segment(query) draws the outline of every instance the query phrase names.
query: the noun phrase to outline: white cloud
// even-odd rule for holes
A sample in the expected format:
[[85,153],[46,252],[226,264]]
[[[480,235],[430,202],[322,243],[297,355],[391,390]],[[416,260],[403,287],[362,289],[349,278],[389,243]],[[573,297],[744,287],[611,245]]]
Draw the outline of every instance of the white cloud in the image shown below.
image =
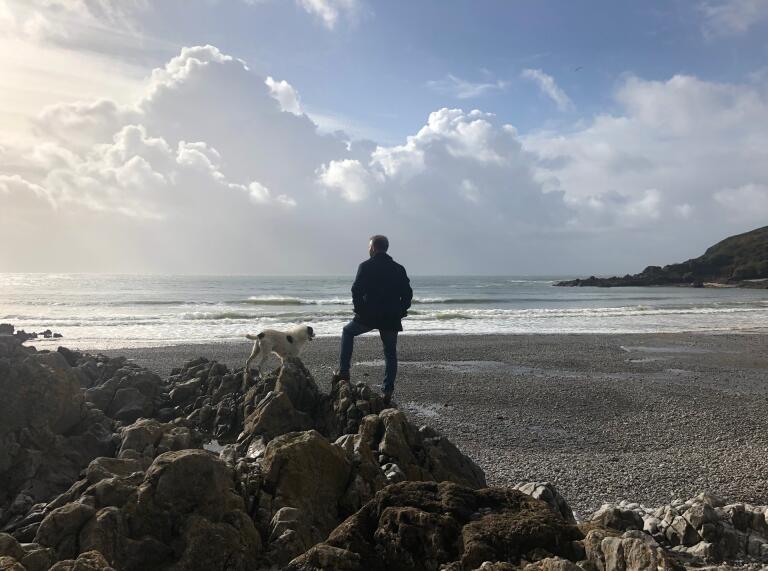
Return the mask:
[[539,69],[524,69],[520,76],[535,82],[543,94],[550,98],[557,106],[560,111],[567,111],[573,109],[573,104],[571,100],[563,90],[558,86],[553,77],[545,73]]
[[[439,109],[402,141],[381,145],[322,133],[310,117],[292,105],[290,83],[265,78],[211,45],[186,48],[143,81],[138,96],[129,102],[102,99],[49,106],[38,116],[33,143],[6,141],[0,147],[0,242],[25,235],[32,258],[10,249],[0,252],[0,268],[21,270],[308,273],[345,271],[364,251],[366,238],[374,231],[388,233],[403,255],[418,259],[420,273],[470,272],[573,271],[597,258],[602,269],[628,266],[671,234],[701,237],[702,247],[764,214],[768,172],[768,97],[761,86],[713,83],[682,75],[660,82],[627,77],[616,91],[617,114],[600,115],[559,132],[538,132],[521,138],[513,126],[481,110]],[[672,240],[667,252],[675,261],[679,240]]]
[[765,224],[768,219],[768,183],[757,184],[749,183],[736,188],[723,189],[714,193],[714,200],[726,210],[726,215],[742,223]]
[[378,147],[362,160],[332,161],[320,171],[319,181],[328,188],[337,191],[349,202],[366,204],[376,212],[383,206],[401,218],[400,232],[410,236],[439,236],[462,252],[483,246],[490,252],[500,245],[490,244],[494,237],[502,243],[517,233],[532,229],[532,222],[546,226],[563,224],[570,215],[560,192],[544,193],[532,175],[533,158],[523,150],[515,129],[498,121],[492,114],[448,108],[431,113],[426,124],[403,144],[390,147]]
[[768,0],[714,0],[701,3],[700,9],[704,17],[703,32],[708,36],[728,36],[744,34],[757,24],[768,20]]
[[319,18],[328,29],[334,29],[340,20],[344,18],[350,21],[354,21],[360,14],[362,7],[360,0],[297,0],[302,7],[309,13]]
[[71,45],[87,44],[90,40],[97,38],[108,45],[127,42],[140,36],[136,16],[148,8],[148,0],[0,0],[0,29],[9,34],[37,41]]
[[[749,229],[745,224],[760,224],[766,219],[765,189],[768,184],[768,132],[763,128],[768,122],[768,93],[755,85],[713,83],[689,76],[675,76],[666,81],[649,81],[634,77],[627,77],[614,95],[620,110],[616,115],[599,115],[588,122],[562,132],[543,131],[525,136],[525,148],[541,157],[536,177],[546,188],[566,190],[566,201],[579,213],[571,226],[586,227],[611,232],[610,228],[643,228],[650,237],[645,243],[665,239],[669,261],[696,253],[682,249],[693,241],[702,247],[727,235]],[[617,243],[630,244],[628,239],[617,239]],[[678,239],[683,231],[687,240]]]
[[498,80],[491,82],[471,82],[458,77],[452,74],[448,74],[444,79],[428,81],[427,85],[438,92],[447,94],[459,99],[467,99],[476,98],[494,92],[502,91],[508,87],[509,83],[505,81]]
[[283,111],[299,115],[303,114],[298,93],[286,80],[277,81],[268,75],[265,82],[269,89],[271,94],[279,103]]
[[334,160],[327,165],[323,165],[319,171],[319,181],[328,188],[339,192],[347,200],[351,202],[359,202],[365,200],[372,192],[372,187],[378,175],[369,171],[357,160],[346,159],[338,161]]

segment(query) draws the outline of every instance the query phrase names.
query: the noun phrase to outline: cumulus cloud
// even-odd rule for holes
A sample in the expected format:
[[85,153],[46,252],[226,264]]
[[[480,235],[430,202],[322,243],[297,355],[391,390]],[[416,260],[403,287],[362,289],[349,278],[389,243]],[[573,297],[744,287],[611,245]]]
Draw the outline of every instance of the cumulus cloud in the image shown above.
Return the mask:
[[[683,232],[705,245],[764,217],[768,184],[768,98],[760,86],[716,83],[681,75],[662,82],[627,77],[616,91],[617,113],[597,116],[562,131],[543,131],[521,136],[513,126],[483,110],[439,109],[399,144],[383,145],[323,133],[302,108],[290,83],[256,75],[245,63],[211,46],[187,47],[149,75],[135,101],[121,104],[107,99],[49,106],[38,116],[33,144],[4,144],[0,149],[0,240],[7,244],[21,236],[34,257],[9,247],[0,252],[0,267],[7,270],[132,271],[256,273],[323,273],[348,271],[365,251],[366,237],[375,232],[389,233],[399,259],[418,261],[418,273],[474,272],[489,273],[595,271],[664,262],[697,253],[675,250],[683,241],[669,238]],[[647,259],[643,255],[658,252],[663,239],[670,260]]]
[[[635,77],[627,77],[614,94],[620,111],[612,115],[600,115],[576,129],[565,132],[542,131],[525,136],[525,148],[540,157],[537,177],[546,188],[566,189],[568,202],[583,214],[592,212],[592,224],[654,228],[657,237],[675,235],[684,223],[690,240],[699,240],[701,246],[732,233],[745,230],[746,211],[760,212],[763,207],[763,190],[768,180],[768,134],[762,126],[768,123],[768,94],[759,87],[748,84],[725,84],[704,81],[695,77],[679,75],[664,81],[650,81]],[[670,239],[670,256],[681,242]],[[751,221],[759,222],[757,214]]]
[[268,75],[265,82],[268,87],[273,98],[277,100],[283,111],[299,115],[303,113],[298,93],[291,84],[284,80],[278,81]]
[[[340,193],[345,200],[356,203],[364,201],[372,205],[384,205],[405,219],[411,219],[422,231],[428,229],[443,240],[454,241],[458,249],[482,247],[493,249],[493,238],[503,241],[531,227],[531,222],[542,225],[563,224],[569,214],[561,192],[544,193],[533,177],[533,158],[524,151],[516,132],[511,126],[501,123],[491,114],[445,108],[430,114],[427,123],[403,145],[376,148],[363,160],[333,161],[321,169],[319,177],[321,184]],[[404,224],[401,233],[415,234],[409,224]]]
[[450,95],[458,99],[467,99],[476,98],[494,92],[504,91],[510,83],[500,80],[485,82],[471,82],[458,77],[450,73],[446,77],[440,80],[432,80],[427,83],[428,86],[438,92]]
[[704,2],[699,6],[704,17],[703,30],[706,36],[729,36],[743,34],[747,32],[756,25],[768,20],[768,0],[716,0]]
[[526,69],[521,73],[521,77],[533,81],[539,88],[541,92],[552,100],[560,111],[567,111],[573,109],[573,104],[571,100],[567,95],[557,84],[553,77],[545,73],[539,69]]

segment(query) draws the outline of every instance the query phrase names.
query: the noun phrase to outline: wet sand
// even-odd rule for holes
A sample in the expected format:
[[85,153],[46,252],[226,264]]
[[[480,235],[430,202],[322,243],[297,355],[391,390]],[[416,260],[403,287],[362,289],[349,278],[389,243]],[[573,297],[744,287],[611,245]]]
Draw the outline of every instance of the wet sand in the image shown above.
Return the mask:
[[[490,485],[505,485],[534,480],[554,482],[577,513],[589,513],[603,502],[629,499],[653,506],[707,490],[734,501],[768,504],[768,334],[727,335],[679,334],[631,335],[545,335],[401,336],[399,346],[400,367],[395,398],[398,406],[417,422],[431,425],[450,438],[485,470]],[[112,355],[123,354],[164,376],[188,359],[203,355],[237,368],[242,366],[251,346],[245,342],[108,351]],[[357,339],[352,377],[377,385],[383,372],[380,342],[373,334]],[[326,391],[336,362],[339,339],[325,338],[311,342],[302,358]]]

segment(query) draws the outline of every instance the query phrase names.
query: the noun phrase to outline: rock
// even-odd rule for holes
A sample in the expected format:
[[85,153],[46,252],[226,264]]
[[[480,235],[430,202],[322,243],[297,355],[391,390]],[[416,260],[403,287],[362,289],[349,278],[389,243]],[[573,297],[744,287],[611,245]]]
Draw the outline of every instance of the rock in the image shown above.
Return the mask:
[[55,550],[48,548],[34,548],[25,553],[24,557],[21,560],[22,565],[26,568],[27,571],[46,571],[55,563]]
[[418,430],[409,423],[403,413],[396,409],[387,409],[378,414],[384,430],[378,445],[378,452],[391,459],[393,463],[397,464],[410,481],[449,481],[475,488],[485,487],[485,478],[481,469],[456,449],[454,445],[431,430]]
[[602,527],[622,531],[633,529],[638,530],[642,530],[645,525],[641,516],[632,510],[623,509],[613,504],[604,504],[600,509],[591,516],[590,521]]
[[554,486],[548,482],[527,482],[529,483],[518,484],[515,488],[523,493],[544,501],[554,510],[562,516],[565,521],[575,524],[576,522],[574,515],[570,507]]
[[60,561],[53,566],[50,571],[116,571],[110,566],[101,553],[94,551],[89,551],[79,555],[76,559]]
[[87,389],[85,393],[86,400],[92,403],[104,412],[107,416],[126,423],[131,423],[142,417],[147,418],[153,415],[162,382],[160,378],[155,374],[135,366],[125,366],[115,372],[113,377],[97,386]]
[[627,531],[621,536],[608,535],[604,530],[595,529],[589,532],[584,542],[587,558],[592,565],[599,571],[622,571],[654,569],[675,570],[682,570],[682,566],[672,557],[668,556],[653,538],[638,530]]
[[12,557],[6,556],[0,556],[0,571],[27,571],[24,566]]
[[293,559],[306,551],[316,543],[312,531],[308,526],[303,514],[299,509],[288,507],[283,507],[276,512],[270,524],[269,534],[268,557],[273,563],[282,568]]
[[165,452],[193,448],[198,448],[202,446],[202,436],[198,432],[187,427],[173,423],[163,423],[153,419],[141,419],[121,429],[120,434],[121,443],[118,454],[119,458],[131,457],[131,453],[136,453],[151,459]]
[[82,528],[95,513],[95,509],[88,505],[80,503],[69,503],[50,512],[41,523],[35,538],[35,543],[55,549],[58,559],[73,558],[78,552],[78,536]]
[[[582,571],[581,567],[570,561],[569,560],[557,557],[550,557],[537,562],[526,565],[523,569],[523,571]],[[486,566],[481,566],[479,569],[485,570]]]
[[182,383],[180,383],[175,385],[174,389],[170,393],[170,398],[172,403],[176,405],[182,404],[198,396],[200,392],[202,383],[201,379],[196,378]]
[[697,502],[684,512],[683,516],[695,530],[701,530],[704,524],[711,523],[715,524],[719,522],[719,517],[713,507],[706,503],[699,503]]
[[568,548],[571,540],[582,538],[578,528],[566,522],[546,504],[516,490],[485,489],[474,490],[451,483],[405,482],[392,485],[377,493],[374,499],[333,531],[326,541],[291,562],[287,568],[293,570],[326,569],[328,561],[339,562],[348,568],[375,571],[387,569],[437,569],[441,567],[460,569],[476,569],[486,561],[505,561],[518,562],[529,553],[539,549],[555,555]]
[[275,391],[285,393],[295,409],[306,414],[312,415],[319,403],[320,397],[320,391],[311,374],[306,368],[300,359],[288,356],[283,362],[275,387]]
[[701,539],[697,531],[684,516],[676,516],[671,523],[666,529],[665,534],[667,539],[671,545],[675,545],[692,546],[699,542]]
[[313,424],[311,417],[305,413],[295,409],[288,395],[282,392],[270,392],[258,404],[255,409],[248,417],[245,422],[245,433],[249,438],[262,437],[266,442],[277,436],[291,432],[306,430],[310,429]]
[[178,569],[203,569],[224,568],[238,571],[256,568],[256,561],[261,551],[261,541],[252,521],[244,511],[244,501],[236,491],[234,474],[226,464],[207,451],[194,449],[162,453],[152,462],[135,494],[121,507],[105,507],[84,527],[79,537],[82,548],[99,549],[112,564],[129,571],[168,566]]
[[25,554],[24,550],[21,547],[16,539],[11,535],[4,533],[0,533],[0,556],[11,557],[19,561],[21,561]]
[[275,510],[285,507],[291,507],[300,510],[310,531],[313,543],[323,540],[345,515],[339,512],[339,502],[346,490],[352,470],[352,465],[342,450],[328,441],[315,430],[285,434],[276,438],[268,444],[262,465],[265,487],[273,493]]
[[362,557],[356,553],[326,544],[320,544],[313,547],[301,556],[290,562],[286,569],[297,571],[317,571],[321,570],[336,571],[362,571],[367,568],[362,564]]

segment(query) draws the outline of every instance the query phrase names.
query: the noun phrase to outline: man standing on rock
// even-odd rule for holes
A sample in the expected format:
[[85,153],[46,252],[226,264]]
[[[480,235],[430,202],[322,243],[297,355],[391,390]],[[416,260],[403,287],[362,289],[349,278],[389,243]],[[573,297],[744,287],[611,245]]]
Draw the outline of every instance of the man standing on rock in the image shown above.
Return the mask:
[[398,332],[402,330],[401,319],[406,316],[411,304],[413,294],[405,268],[393,260],[387,253],[389,242],[386,236],[376,235],[370,238],[369,249],[370,258],[360,264],[352,289],[355,318],[343,328],[341,341],[339,369],[334,376],[335,380],[349,380],[354,338],[377,328],[382,341],[385,360],[385,374],[381,389],[385,405],[390,406],[397,370],[397,342]]

